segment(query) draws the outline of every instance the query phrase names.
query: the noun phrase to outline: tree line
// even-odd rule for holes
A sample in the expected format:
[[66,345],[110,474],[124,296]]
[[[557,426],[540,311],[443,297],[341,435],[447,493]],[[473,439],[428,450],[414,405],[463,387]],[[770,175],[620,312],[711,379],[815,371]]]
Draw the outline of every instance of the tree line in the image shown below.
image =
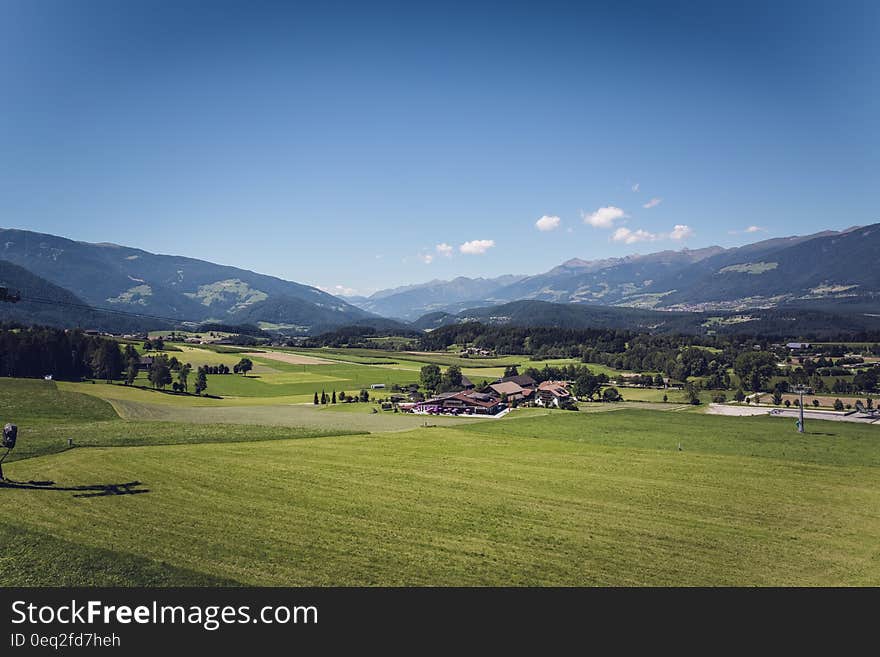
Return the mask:
[[77,381],[85,378],[114,379],[121,377],[125,364],[122,352],[116,342],[97,336],[87,335],[79,330],[66,330],[50,328],[35,327],[16,329],[0,329],[0,376],[9,377],[40,378],[49,375],[58,380]]

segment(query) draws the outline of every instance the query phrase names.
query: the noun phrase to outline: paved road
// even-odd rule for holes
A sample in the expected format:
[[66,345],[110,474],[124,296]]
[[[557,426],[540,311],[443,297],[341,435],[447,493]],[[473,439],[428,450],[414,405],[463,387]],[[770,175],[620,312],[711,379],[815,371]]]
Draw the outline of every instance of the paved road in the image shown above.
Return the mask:
[[[774,416],[794,419],[798,419],[799,413],[797,409],[785,409],[749,406],[739,406],[711,403],[706,411],[711,414],[734,416],[770,415],[772,410]],[[880,418],[875,418],[863,416],[857,413],[849,415],[833,411],[820,411],[805,409],[804,414],[804,419],[840,421],[874,424],[880,426]]]

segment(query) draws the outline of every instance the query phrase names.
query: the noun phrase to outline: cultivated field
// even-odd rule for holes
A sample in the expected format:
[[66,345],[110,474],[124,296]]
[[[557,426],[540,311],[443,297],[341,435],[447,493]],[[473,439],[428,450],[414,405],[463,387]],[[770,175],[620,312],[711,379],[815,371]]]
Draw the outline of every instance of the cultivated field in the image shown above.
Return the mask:
[[[268,585],[593,584],[879,584],[878,545],[880,541],[880,453],[867,434],[836,426],[818,435],[777,437],[783,427],[771,419],[714,418],[697,415],[623,411],[587,415],[569,414],[386,434],[249,443],[82,449],[16,463],[8,468],[16,480],[54,481],[56,487],[90,487],[138,481],[142,494],[81,497],[82,493],[37,487],[5,490],[0,526],[24,528],[40,556],[74,546],[74,554],[122,553],[131,564],[126,574],[70,568],[62,576],[69,581],[144,583],[202,580]],[[0,565],[5,582],[40,581],[42,574],[32,567],[19,570],[16,556]],[[161,563],[172,565],[179,575],[161,573]],[[718,440],[718,428],[731,430],[728,439]]]
[[333,361],[322,358],[289,352],[276,351],[268,350],[270,351],[252,352],[247,352],[241,355],[251,358],[261,358],[269,360],[273,360],[295,365],[320,365],[331,364]]

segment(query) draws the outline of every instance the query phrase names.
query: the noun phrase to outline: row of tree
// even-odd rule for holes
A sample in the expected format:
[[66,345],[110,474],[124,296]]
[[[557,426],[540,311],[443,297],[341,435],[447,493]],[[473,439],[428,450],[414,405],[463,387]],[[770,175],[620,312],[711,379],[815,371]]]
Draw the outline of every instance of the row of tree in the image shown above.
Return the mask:
[[97,336],[87,335],[80,331],[69,331],[47,328],[0,329],[0,376],[34,378],[50,375],[56,379],[74,381],[91,377],[105,379],[120,378],[125,365],[124,358],[116,342]]
[[[365,389],[361,389],[360,392],[354,395],[348,395],[343,391],[339,393],[338,400],[343,403],[352,402],[370,402],[370,397],[369,392]],[[334,390],[331,395],[327,395],[326,391],[322,390],[320,396],[315,391],[313,405],[337,404],[337,392]]]

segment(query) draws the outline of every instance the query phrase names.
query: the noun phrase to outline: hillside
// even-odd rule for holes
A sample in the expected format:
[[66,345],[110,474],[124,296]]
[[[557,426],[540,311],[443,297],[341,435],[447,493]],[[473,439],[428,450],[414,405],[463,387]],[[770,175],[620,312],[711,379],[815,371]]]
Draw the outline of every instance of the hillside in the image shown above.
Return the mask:
[[91,306],[197,321],[217,321],[231,323],[270,322],[298,332],[309,330],[312,325],[341,325],[369,318],[371,314],[316,288],[237,268],[185,257],[153,254],[143,250],[110,244],[93,244],[22,230],[0,229],[0,257],[24,268],[35,275],[63,288]]
[[576,304],[560,304],[543,301],[525,300],[499,305],[469,309],[456,314],[442,313],[432,313],[422,317],[413,324],[416,328],[429,329],[453,323],[476,322],[487,324],[507,324],[519,326],[537,326],[567,328],[618,328],[639,329],[647,331],[660,331],[696,315],[685,313],[664,313],[655,311]]
[[394,317],[413,321],[422,315],[454,304],[492,297],[496,291],[521,280],[523,276],[505,275],[495,278],[469,278],[461,276],[448,281],[434,280],[424,284],[410,285],[379,291],[368,297],[348,298],[351,303],[367,311],[388,317]]
[[615,305],[630,296],[639,293],[654,280],[684,269],[724,250],[715,246],[697,250],[665,251],[644,255],[637,255],[593,261],[570,260],[545,273],[529,277],[496,291],[495,298],[499,300],[531,299],[558,302]]
[[774,240],[729,251],[706,259],[652,284],[647,291],[664,295],[658,306],[676,309],[740,309],[765,306],[800,305],[806,302],[824,301],[826,305],[855,302],[876,303],[880,298],[880,223],[838,233],[824,233],[805,239]]
[[[75,327],[113,331],[137,330],[142,322],[136,319],[90,309],[84,301],[69,291],[38,276],[17,265],[0,259],[0,286],[6,287],[21,293],[23,299],[16,303],[0,303],[0,322],[17,322],[27,324],[33,323],[56,327]],[[41,302],[29,301],[40,298]]]
[[858,311],[830,312],[819,309],[785,308],[760,309],[744,313],[722,312],[678,312],[579,304],[563,304],[526,300],[494,306],[469,309],[455,314],[440,312],[427,314],[412,324],[416,329],[429,330],[456,323],[475,322],[529,327],[588,328],[615,328],[654,333],[713,334],[744,334],[812,339],[880,332],[880,315]]
[[[524,300],[684,311],[738,311],[795,305],[834,310],[839,305],[844,312],[876,308],[880,299],[880,224],[871,226],[764,240],[733,249],[714,246],[693,250],[668,251],[589,261],[573,258],[541,274],[523,277],[501,277],[494,279],[463,279],[485,281],[484,287],[464,283],[462,278],[394,290],[359,301],[361,307],[409,318],[435,312],[458,314],[465,310]],[[494,284],[506,278],[512,279],[503,285]]]

